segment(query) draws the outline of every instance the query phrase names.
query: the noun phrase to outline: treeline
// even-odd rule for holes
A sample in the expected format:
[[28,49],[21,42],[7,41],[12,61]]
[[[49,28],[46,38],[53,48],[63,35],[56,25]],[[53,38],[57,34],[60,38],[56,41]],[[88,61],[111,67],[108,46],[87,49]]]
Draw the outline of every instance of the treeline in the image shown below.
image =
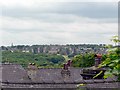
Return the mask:
[[[83,55],[82,54],[80,55],[76,55],[73,59],[73,66],[76,67],[90,67],[95,65],[95,53],[87,53]],[[104,61],[107,57],[106,53],[105,55],[104,53],[102,56],[102,61]]]
[[63,56],[62,55],[58,55],[44,54],[37,54],[29,53],[19,52],[15,51],[17,52],[3,51],[2,54],[2,63],[13,63],[20,64],[24,67],[27,67],[29,63],[37,63],[35,64],[39,67],[61,67],[62,64],[65,60]]
[[[13,63],[20,64],[24,67],[27,67],[29,63],[34,63],[39,67],[48,68],[52,67],[53,68],[63,67],[63,63],[65,63],[68,61],[64,58],[65,57],[59,54],[36,54],[32,53],[20,52],[3,51],[2,54],[2,63]],[[94,58],[95,60],[94,55],[96,54],[92,53],[87,53],[85,54],[79,54],[73,57],[72,60],[72,66],[75,67],[90,67],[94,65]],[[105,60],[106,56],[107,55],[103,55],[102,61],[103,60]]]

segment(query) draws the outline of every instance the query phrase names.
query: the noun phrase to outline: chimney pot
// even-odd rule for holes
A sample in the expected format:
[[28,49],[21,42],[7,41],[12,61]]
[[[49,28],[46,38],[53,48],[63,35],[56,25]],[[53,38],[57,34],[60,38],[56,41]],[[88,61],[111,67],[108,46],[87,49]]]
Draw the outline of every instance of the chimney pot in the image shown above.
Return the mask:
[[64,68],[62,69],[67,70],[68,70],[68,65],[66,64],[64,64]]
[[101,63],[102,55],[98,54],[96,54],[95,57],[95,65],[96,67]]
[[36,65],[35,67],[35,63],[29,63],[28,70],[27,72],[29,77],[30,77],[30,79],[34,80],[36,77],[38,68],[37,67]]
[[72,61],[71,60],[68,60],[67,64],[70,68]]

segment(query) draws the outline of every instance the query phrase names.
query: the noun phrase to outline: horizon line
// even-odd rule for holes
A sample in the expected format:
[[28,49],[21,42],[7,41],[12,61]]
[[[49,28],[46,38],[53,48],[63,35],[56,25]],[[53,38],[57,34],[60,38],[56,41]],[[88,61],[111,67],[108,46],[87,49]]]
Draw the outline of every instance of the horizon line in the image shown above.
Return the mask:
[[105,45],[114,45],[112,44],[100,43],[80,43],[74,44],[76,43],[71,43],[69,44],[17,44],[5,45],[0,45],[0,47],[3,46],[20,46],[25,45],[23,46],[28,46],[41,45],[85,45],[83,44],[90,45],[102,45],[100,44]]

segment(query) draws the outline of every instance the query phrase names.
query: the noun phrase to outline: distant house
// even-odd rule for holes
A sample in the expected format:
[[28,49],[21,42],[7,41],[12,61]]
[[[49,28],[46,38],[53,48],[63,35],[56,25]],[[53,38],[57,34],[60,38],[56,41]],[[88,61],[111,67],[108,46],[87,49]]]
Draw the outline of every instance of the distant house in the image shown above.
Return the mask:
[[47,53],[52,54],[57,54],[59,52],[55,50],[53,52],[52,50]]
[[31,45],[33,46],[25,45],[27,46],[23,45],[11,46],[1,46],[2,51],[9,51],[13,52],[15,51],[22,52],[20,51],[25,52],[31,52],[35,54],[43,53],[58,54],[58,53],[64,55],[69,55],[74,54],[76,55],[81,53],[85,53],[85,52],[89,53],[91,52],[96,53],[100,51],[103,51],[99,53],[104,54],[105,54],[105,52],[107,48],[105,48],[105,46],[101,44],[102,45],[98,45],[90,44],[91,45],[87,44],[80,44],[78,45]]
[[[116,79],[109,79],[103,80],[105,79],[95,80],[83,80],[82,76],[80,75],[81,71],[81,68],[73,68],[71,67],[66,70],[65,70],[61,68],[42,68],[38,69],[38,68],[31,64],[27,69],[22,68],[20,65],[16,64],[2,64],[0,67],[0,73],[2,73],[2,77],[0,77],[1,86],[3,90],[7,88],[14,89],[14,90],[18,90],[20,87],[23,90],[27,88],[29,88],[31,90],[30,88],[32,88],[32,90],[44,90],[43,88],[49,89],[52,90],[76,90],[77,86],[80,86],[80,88],[86,88],[83,90],[93,90],[90,88],[120,88],[118,85],[119,84],[120,84],[119,82],[116,82]],[[69,70],[69,74],[68,72]],[[8,90],[10,89],[6,89]],[[15,89],[16,88],[18,89]]]
[[51,49],[47,52],[50,54],[57,54],[59,50],[58,48],[54,46],[55,47],[51,47]]
[[30,53],[29,52],[31,51],[27,50],[22,50],[22,52]]

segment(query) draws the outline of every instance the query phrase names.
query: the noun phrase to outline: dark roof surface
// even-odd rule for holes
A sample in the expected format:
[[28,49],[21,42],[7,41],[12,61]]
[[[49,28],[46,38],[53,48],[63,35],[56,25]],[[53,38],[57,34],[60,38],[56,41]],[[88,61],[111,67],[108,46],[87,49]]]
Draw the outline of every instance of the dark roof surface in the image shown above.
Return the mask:
[[59,68],[44,68],[38,69],[34,80],[32,80],[28,77],[27,70],[26,70],[19,65],[15,64],[3,64],[2,67],[2,82],[17,83],[32,83],[30,82],[37,83],[76,83],[81,81],[82,80],[82,76],[80,74],[80,70],[82,69],[78,68],[72,68],[68,69],[70,70],[70,78],[69,76],[65,78],[63,76],[62,78],[61,71],[63,69]]
[[38,70],[36,79],[39,83],[39,81],[43,82],[42,81],[45,83],[52,83],[50,82],[55,83],[74,83],[82,80],[82,78],[80,74],[80,69],[76,68],[72,68],[68,69],[70,70],[70,76],[66,77],[67,78],[62,77],[61,73],[62,69],[58,68],[60,69],[55,68],[57,69],[40,69]]
[[115,78],[101,79],[96,80],[98,79],[93,80],[95,79],[87,80],[83,80],[82,76],[80,75],[81,71],[81,68],[69,68],[70,72],[70,76],[66,77],[62,77],[61,72],[62,69],[60,68],[44,68],[38,69],[35,77],[33,78],[35,79],[30,79],[29,75],[28,77],[27,69],[22,68],[20,65],[16,64],[2,64],[4,65],[0,66],[0,72],[2,72],[2,79],[0,79],[2,83],[2,86],[9,87],[59,87],[57,88],[62,87],[62,88],[67,86],[68,88],[68,86],[72,88],[79,84],[85,84],[85,87],[91,88],[91,87],[95,88],[97,86],[102,87],[102,84],[104,84],[103,87],[109,87],[110,84],[110,87],[114,87],[116,88],[118,86],[119,82],[116,82],[116,76]]
[[12,82],[20,82],[18,83],[26,82],[30,82],[30,78],[29,80],[26,70],[24,68],[23,69],[21,65],[15,64],[3,64],[1,68],[2,68],[2,82],[9,82],[7,83]]

